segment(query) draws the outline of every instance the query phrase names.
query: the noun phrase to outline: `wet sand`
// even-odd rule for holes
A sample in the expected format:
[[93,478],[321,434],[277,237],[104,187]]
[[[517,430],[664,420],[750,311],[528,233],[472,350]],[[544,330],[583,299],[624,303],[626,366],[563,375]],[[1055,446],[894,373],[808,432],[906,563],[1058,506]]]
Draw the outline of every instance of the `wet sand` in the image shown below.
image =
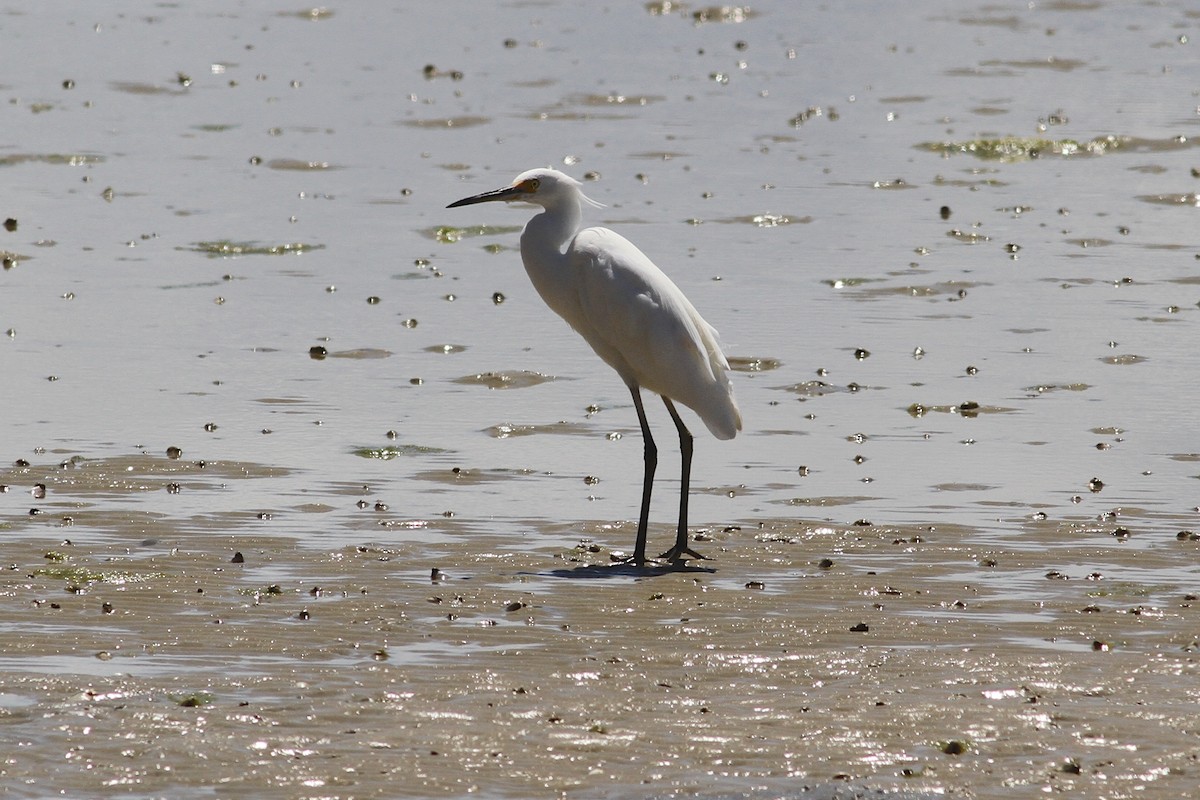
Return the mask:
[[[0,336],[0,793],[7,797],[867,797],[1187,797],[1200,777],[1196,648],[1200,646],[1200,443],[1189,415],[1200,332],[1195,11],[1180,1],[1129,8],[1098,3],[909,4],[903,14],[856,2],[809,8],[772,0],[747,8],[563,3],[271,9],[109,3],[101,10],[50,0],[0,17],[13,69],[0,80],[6,111]],[[633,544],[642,455],[636,419],[625,388],[534,295],[515,252],[526,209],[443,207],[547,162],[578,176],[605,207],[587,218],[625,233],[657,261],[722,332],[747,429],[730,443],[697,438],[692,534],[707,559],[688,571],[632,570],[614,561]],[[671,542],[678,462],[665,413],[649,408],[662,451],[650,547]]]
[[[1200,542],[1168,536],[1130,542],[1104,525],[1029,523],[1023,536],[1006,545],[979,542],[973,530],[957,527],[823,526],[778,518],[699,531],[698,544],[710,558],[688,570],[639,570],[613,563],[601,541],[629,539],[629,526],[563,524],[561,533],[594,532],[570,549],[523,543],[471,526],[371,512],[380,531],[359,545],[325,549],[254,529],[256,520],[146,519],[123,502],[133,490],[159,491],[188,472],[166,458],[107,465],[80,465],[82,490],[56,487],[55,470],[17,469],[2,475],[11,492],[40,478],[60,496],[27,521],[9,521],[0,554],[6,567],[0,719],[11,742],[3,770],[12,796],[121,794],[184,797],[557,796],[849,797],[896,790],[907,796],[1017,797],[1049,791],[1101,796],[1186,796],[1196,777],[1197,598],[1179,564],[1194,563]],[[270,471],[250,465],[206,465],[234,484]],[[109,530],[101,547],[70,540],[80,530]],[[323,511],[299,506],[280,516],[294,518]],[[213,494],[229,486],[191,484],[191,491]]]

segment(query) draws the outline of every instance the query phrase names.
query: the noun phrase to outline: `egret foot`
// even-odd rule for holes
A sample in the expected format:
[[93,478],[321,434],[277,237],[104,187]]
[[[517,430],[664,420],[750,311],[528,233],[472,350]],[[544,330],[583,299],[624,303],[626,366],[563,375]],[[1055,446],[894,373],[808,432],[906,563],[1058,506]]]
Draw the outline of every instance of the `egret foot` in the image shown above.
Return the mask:
[[644,556],[632,555],[627,555],[617,551],[610,554],[610,561],[615,564],[626,566],[630,566],[642,568],[655,563]]
[[691,559],[698,560],[708,560],[706,557],[688,547],[677,544],[669,550],[660,555],[659,559],[675,564]]

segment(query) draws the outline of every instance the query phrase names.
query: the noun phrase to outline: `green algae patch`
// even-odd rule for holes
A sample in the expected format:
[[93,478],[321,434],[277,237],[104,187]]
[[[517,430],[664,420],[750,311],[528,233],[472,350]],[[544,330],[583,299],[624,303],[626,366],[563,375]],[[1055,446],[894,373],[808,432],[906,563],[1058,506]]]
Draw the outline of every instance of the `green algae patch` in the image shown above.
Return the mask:
[[403,124],[409,127],[424,129],[455,129],[475,127],[487,124],[492,121],[489,117],[474,115],[464,115],[446,118],[406,120]]
[[752,357],[730,356],[728,360],[731,370],[737,372],[744,372],[748,373],[768,371],[778,369],[783,363],[778,359],[766,357]]
[[912,403],[905,410],[912,418],[920,418],[932,413],[956,414],[965,418],[974,418],[982,414],[992,414],[1016,412],[1018,409],[1000,406],[981,405],[973,401],[967,401],[954,405],[928,405],[920,403]]
[[297,11],[283,11],[277,12],[277,16],[284,18],[290,17],[310,21],[317,21],[330,19],[336,15],[334,11],[324,7],[313,7],[304,9]]
[[180,96],[188,94],[187,89],[191,79],[182,74],[177,76],[176,83],[181,88],[177,88],[135,81],[115,81],[110,83],[111,88],[122,93],[143,96]]
[[266,163],[267,167],[274,170],[293,171],[325,171],[342,169],[340,167],[325,161],[295,159],[285,158],[283,159],[274,159]]
[[252,255],[297,255],[317,250],[324,249],[324,245],[301,243],[287,243],[272,245],[266,245],[255,242],[238,242],[226,240],[198,242],[189,247],[178,248],[204,254],[212,258],[225,258]]
[[392,460],[404,456],[439,454],[450,452],[440,448],[408,444],[401,445],[391,445],[380,447],[361,447],[353,449],[353,454],[363,458],[381,460]]
[[[97,569],[80,566],[62,565],[34,569],[31,575],[65,581],[74,586],[81,586],[94,583],[103,583],[113,585],[123,585],[133,583],[141,583],[166,578],[164,573],[148,573],[117,569]],[[48,560],[51,554],[47,554]]]
[[104,156],[88,154],[32,154],[26,153],[0,156],[0,167],[7,166],[14,166],[27,163],[41,163],[54,165],[83,166],[102,163],[106,160]]
[[467,227],[439,226],[423,230],[424,235],[438,242],[446,244],[456,243],[466,238],[504,235],[521,232],[522,228],[517,226],[499,226],[480,225]]
[[835,278],[823,279],[821,282],[833,289],[840,289],[857,287],[865,284],[879,281],[879,279],[856,277],[847,277],[845,278]]
[[483,386],[489,389],[504,389],[527,388],[555,380],[554,376],[534,371],[524,370],[520,371],[495,371],[462,376],[458,378],[453,379],[453,383],[464,385]]
[[1051,139],[1035,137],[1019,137],[1015,136],[961,141],[929,142],[918,145],[919,149],[946,155],[963,154],[972,155],[982,160],[1013,162],[1032,160],[1046,156],[1101,155],[1127,146],[1133,141],[1130,137],[1109,135],[1082,142],[1071,139]]

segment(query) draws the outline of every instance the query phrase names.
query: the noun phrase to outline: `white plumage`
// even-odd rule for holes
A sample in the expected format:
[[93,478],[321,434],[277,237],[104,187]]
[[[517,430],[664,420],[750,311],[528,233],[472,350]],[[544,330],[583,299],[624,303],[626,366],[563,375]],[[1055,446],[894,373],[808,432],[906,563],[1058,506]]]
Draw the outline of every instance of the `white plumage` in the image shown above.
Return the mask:
[[544,211],[529,221],[521,236],[521,254],[527,273],[543,300],[589,343],[596,353],[619,374],[632,393],[645,443],[645,475],[637,541],[632,561],[644,564],[649,505],[657,451],[645,417],[639,386],[661,395],[679,433],[683,460],[680,512],[676,544],[660,557],[673,561],[702,557],[687,546],[687,501],[693,438],[675,410],[672,400],[693,409],[717,439],[732,439],[743,425],[727,373],[729,365],[719,343],[717,331],[703,319],[681,290],[637,247],[614,231],[599,226],[580,230],[583,203],[600,206],[585,196],[578,181],[554,169],[535,169],[520,174],[510,186],[457,201],[449,208],[489,201],[523,201],[542,206]]

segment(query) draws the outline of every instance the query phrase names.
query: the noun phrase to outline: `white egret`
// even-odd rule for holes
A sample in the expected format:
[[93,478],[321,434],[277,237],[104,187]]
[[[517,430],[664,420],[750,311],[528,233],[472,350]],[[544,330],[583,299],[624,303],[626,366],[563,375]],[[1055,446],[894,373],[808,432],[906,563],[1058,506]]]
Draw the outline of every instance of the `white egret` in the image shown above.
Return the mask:
[[568,323],[623,380],[631,392],[644,439],[645,472],[637,536],[632,562],[640,566],[646,562],[647,528],[657,449],[647,422],[640,391],[643,387],[660,395],[678,431],[682,458],[681,495],[676,543],[659,557],[673,562],[702,557],[688,545],[687,513],[693,437],[674,406],[675,401],[695,411],[717,439],[732,439],[743,425],[728,376],[729,364],[719,345],[717,331],[706,322],[677,286],[636,246],[610,229],[595,227],[580,230],[583,203],[604,207],[584,195],[580,182],[554,169],[535,169],[520,174],[510,186],[458,200],[447,208],[492,201],[519,201],[540,205],[544,210],[527,222],[520,239],[522,259],[530,279],[545,303]]

